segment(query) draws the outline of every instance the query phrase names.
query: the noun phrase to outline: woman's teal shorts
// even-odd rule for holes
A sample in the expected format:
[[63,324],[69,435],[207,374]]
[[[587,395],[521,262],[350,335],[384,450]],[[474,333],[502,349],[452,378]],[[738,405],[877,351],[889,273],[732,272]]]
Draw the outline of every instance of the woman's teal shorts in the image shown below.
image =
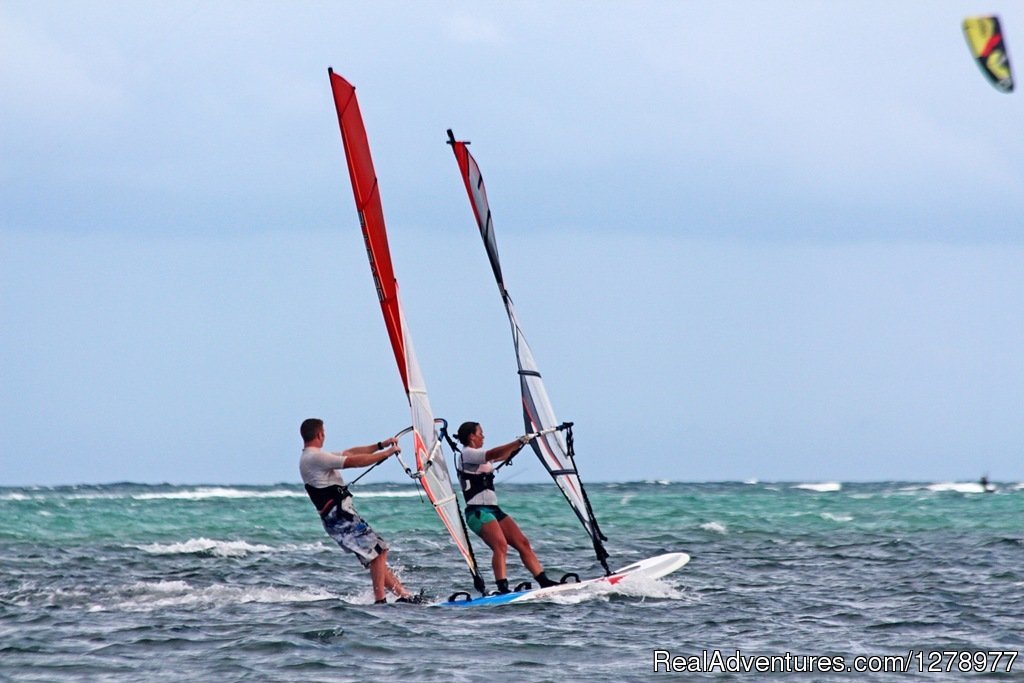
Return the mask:
[[483,525],[495,521],[499,522],[508,516],[496,505],[468,505],[465,509],[467,525],[475,534],[480,535]]

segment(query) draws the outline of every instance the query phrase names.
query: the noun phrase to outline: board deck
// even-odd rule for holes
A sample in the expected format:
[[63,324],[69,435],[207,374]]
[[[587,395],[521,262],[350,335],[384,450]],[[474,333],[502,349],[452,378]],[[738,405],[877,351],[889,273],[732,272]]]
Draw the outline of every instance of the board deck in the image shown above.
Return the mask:
[[685,553],[667,553],[634,563],[615,571],[611,575],[543,588],[477,597],[473,599],[453,600],[435,603],[436,606],[449,607],[470,607],[488,605],[498,605],[549,598],[555,595],[568,593],[602,585],[615,585],[632,576],[654,579],[668,575],[686,565],[691,557]]

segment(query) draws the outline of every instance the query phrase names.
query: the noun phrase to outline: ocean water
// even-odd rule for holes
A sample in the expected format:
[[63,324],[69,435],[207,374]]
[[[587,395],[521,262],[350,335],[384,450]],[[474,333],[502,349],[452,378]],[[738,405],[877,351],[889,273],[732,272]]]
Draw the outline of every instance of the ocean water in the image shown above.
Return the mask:
[[[888,482],[864,484],[734,483],[683,484],[667,483],[590,484],[587,490],[606,536],[613,567],[665,552],[687,551],[692,562],[669,577],[548,601],[489,608],[459,609],[404,605],[373,606],[368,574],[324,534],[300,486],[150,486],[127,484],[49,488],[0,488],[0,681],[132,680],[307,681],[315,680],[502,681],[780,680],[1024,680],[1024,484],[1004,484],[985,494],[977,484],[924,484]],[[412,486],[378,485],[355,488],[357,508],[392,545],[390,560],[407,586],[437,599],[471,586],[466,569],[430,507]],[[507,483],[498,490],[502,504],[521,524],[550,573],[601,574],[581,528],[552,485]],[[509,561],[511,581],[529,579],[514,552]],[[489,552],[477,541],[476,549],[490,585]],[[848,673],[855,664],[873,673]]]

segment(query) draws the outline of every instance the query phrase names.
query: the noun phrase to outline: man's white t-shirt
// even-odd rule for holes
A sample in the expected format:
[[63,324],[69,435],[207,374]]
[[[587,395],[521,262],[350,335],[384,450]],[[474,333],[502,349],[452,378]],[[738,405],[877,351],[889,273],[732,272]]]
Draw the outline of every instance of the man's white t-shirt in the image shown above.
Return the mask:
[[[300,474],[304,483],[315,488],[325,488],[336,485],[346,486],[339,470],[344,467],[346,457],[340,452],[329,452],[317,447],[308,447],[303,449],[299,463]],[[346,496],[342,503],[342,509],[353,514],[352,496]]]

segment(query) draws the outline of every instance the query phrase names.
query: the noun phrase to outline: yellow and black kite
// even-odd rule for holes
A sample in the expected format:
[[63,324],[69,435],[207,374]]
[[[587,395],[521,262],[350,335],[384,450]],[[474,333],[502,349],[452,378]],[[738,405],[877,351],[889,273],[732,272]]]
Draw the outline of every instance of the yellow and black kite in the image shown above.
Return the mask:
[[994,16],[967,17],[963,22],[963,29],[971,54],[976,60],[982,72],[997,90],[1006,93],[1013,92],[1013,80],[1009,60],[998,17]]

